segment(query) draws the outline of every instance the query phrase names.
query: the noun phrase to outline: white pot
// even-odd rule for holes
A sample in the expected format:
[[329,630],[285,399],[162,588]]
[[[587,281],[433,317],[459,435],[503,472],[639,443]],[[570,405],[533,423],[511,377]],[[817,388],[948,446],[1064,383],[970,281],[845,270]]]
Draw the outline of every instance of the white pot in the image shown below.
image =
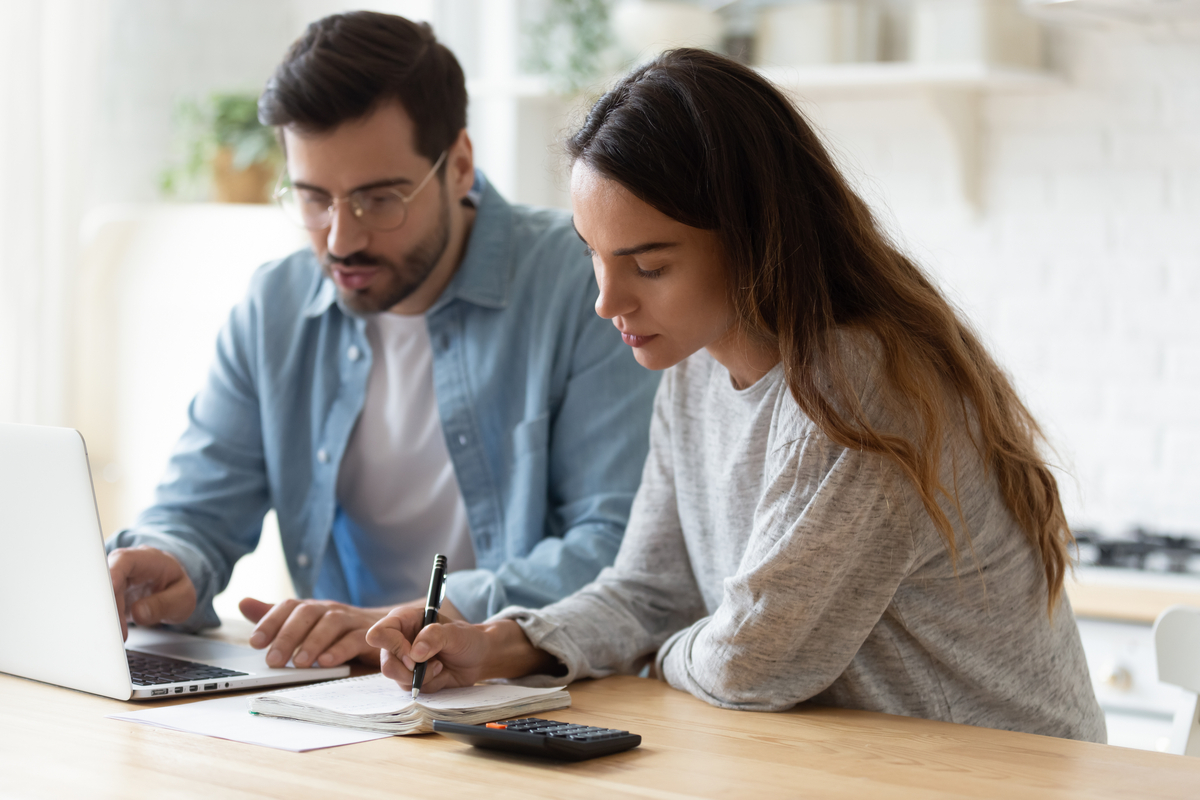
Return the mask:
[[925,63],[982,63],[1037,68],[1041,66],[1042,44],[1040,26],[1022,12],[1017,0],[914,0],[910,45],[912,60]]
[[613,8],[610,18],[614,35],[618,44],[627,56],[639,61],[649,58],[663,51],[680,47],[696,47],[713,50],[719,49],[723,33],[723,24],[719,15],[702,7],[688,3],[665,0],[622,0]]
[[869,0],[810,0],[806,2],[784,3],[764,8],[759,12],[756,43],[757,62],[762,65],[779,66],[795,66],[879,60],[880,9],[878,4]]

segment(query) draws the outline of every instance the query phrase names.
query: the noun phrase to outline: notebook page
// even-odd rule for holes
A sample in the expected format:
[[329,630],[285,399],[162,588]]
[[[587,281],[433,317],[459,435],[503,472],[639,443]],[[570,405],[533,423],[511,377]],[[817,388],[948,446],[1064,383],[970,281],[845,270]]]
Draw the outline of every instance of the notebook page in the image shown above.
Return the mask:
[[413,705],[411,693],[403,690],[393,681],[379,674],[320,683],[298,688],[272,692],[264,697],[274,696],[341,713],[356,714],[385,714],[401,711]]
[[419,705],[429,709],[448,709],[469,710],[511,705],[529,698],[561,691],[562,687],[537,688],[505,684],[479,684],[474,686],[448,689],[429,694],[421,693]]
[[[380,674],[376,674],[272,692],[270,695],[341,713],[361,715],[374,714],[392,714],[414,706],[410,691],[402,689],[393,681]],[[434,693],[421,693],[419,706],[430,709],[466,711],[508,705],[533,697],[560,691],[562,687],[536,688],[502,684],[480,684],[475,686],[447,689]]]

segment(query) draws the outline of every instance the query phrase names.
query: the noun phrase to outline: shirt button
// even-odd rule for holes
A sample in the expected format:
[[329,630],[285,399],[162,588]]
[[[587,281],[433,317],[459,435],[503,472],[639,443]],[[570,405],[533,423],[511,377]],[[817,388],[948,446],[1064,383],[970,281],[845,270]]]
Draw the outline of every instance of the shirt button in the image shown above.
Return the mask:
[[460,435],[458,438],[458,443],[462,446],[466,446],[468,440],[465,435]]
[[358,361],[362,354],[360,349],[355,345],[351,345],[347,351],[347,357],[352,361]]
[[445,350],[449,349],[450,343],[449,336],[445,334],[441,334],[438,338],[438,346],[440,350]]
[[309,556],[305,553],[300,553],[297,557],[297,565],[302,568],[306,568],[309,564]]
[[330,458],[329,454],[326,450],[322,448],[317,451],[316,456],[318,461],[323,464],[329,462]]

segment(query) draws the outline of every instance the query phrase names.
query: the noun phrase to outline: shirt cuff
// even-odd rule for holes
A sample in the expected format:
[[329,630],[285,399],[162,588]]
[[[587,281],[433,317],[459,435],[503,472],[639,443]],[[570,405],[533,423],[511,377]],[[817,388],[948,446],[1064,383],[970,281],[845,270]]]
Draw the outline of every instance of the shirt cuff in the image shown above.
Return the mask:
[[548,653],[557,659],[565,670],[553,675],[545,674],[533,675],[507,681],[520,685],[539,687],[561,686],[586,677],[601,677],[586,668],[587,661],[579,647],[566,633],[564,628],[547,615],[528,609],[513,606],[505,609],[489,618],[487,622],[511,619],[519,625],[533,646]]

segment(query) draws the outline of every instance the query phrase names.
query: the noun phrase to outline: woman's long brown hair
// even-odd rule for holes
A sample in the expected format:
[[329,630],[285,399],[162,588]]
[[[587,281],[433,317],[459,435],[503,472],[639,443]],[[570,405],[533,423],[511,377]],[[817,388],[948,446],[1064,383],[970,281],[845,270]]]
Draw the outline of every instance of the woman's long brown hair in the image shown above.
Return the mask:
[[[941,498],[965,526],[957,491],[942,481],[943,442],[952,427],[965,421],[984,464],[997,481],[1003,499],[1044,565],[1049,614],[1058,604],[1073,542],[1054,478],[1041,452],[1042,430],[977,337],[921,270],[884,235],[867,205],[851,190],[816,134],[792,103],[754,70],[704,50],[682,49],[666,53],[627,76],[595,104],[582,128],[566,143],[571,162],[580,160],[668,216],[690,226],[716,231],[726,253],[736,315],[747,330],[777,346],[790,390],[802,411],[836,444],[890,458],[911,481],[953,559],[959,557],[955,531]],[[834,331],[851,328],[869,331],[879,343],[891,394],[915,422],[913,439],[877,430],[867,418],[840,358]]]

